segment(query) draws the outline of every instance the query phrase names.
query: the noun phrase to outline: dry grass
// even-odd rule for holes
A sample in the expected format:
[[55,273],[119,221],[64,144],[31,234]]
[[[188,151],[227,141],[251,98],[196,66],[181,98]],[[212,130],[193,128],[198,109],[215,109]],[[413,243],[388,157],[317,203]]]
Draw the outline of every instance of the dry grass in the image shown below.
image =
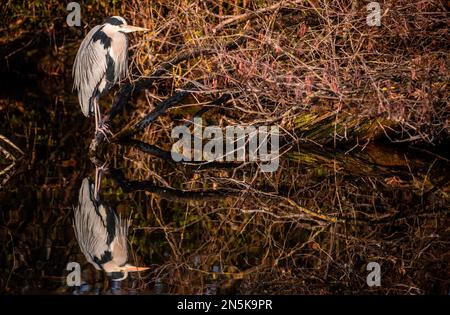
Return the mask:
[[[150,27],[154,32],[136,44],[132,66],[143,76],[147,75],[162,62],[182,51],[187,51],[200,47],[211,47],[218,52],[212,56],[195,58],[177,65],[147,94],[148,104],[142,104],[147,112],[152,105],[188,83],[193,83],[199,90],[191,104],[196,105],[221,93],[240,93],[228,104],[223,123],[250,124],[278,124],[283,129],[291,131],[296,123],[305,113],[337,111],[337,115],[356,115],[372,119],[383,118],[395,124],[395,131],[402,132],[393,136],[396,140],[436,142],[445,137],[449,132],[448,72],[448,14],[443,1],[381,1],[383,12],[381,27],[371,27],[366,24],[366,6],[359,1],[224,1],[221,6],[215,2],[177,1],[169,4],[164,1],[146,5],[137,0],[131,3],[127,12],[133,12],[129,18],[133,23]],[[243,35],[247,40],[236,49],[225,51],[223,45]]]

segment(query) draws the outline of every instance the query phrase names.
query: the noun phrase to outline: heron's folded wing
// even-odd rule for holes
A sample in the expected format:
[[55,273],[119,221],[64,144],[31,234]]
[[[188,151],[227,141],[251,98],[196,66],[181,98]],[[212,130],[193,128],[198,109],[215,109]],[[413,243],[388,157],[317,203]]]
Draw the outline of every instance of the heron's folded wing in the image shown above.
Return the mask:
[[88,178],[85,178],[80,189],[78,206],[74,210],[74,222],[75,234],[81,250],[85,256],[87,260],[99,270],[101,270],[101,268],[95,260],[101,260],[103,256],[110,251],[110,247],[108,243],[108,232],[104,222],[105,209],[104,211],[103,206],[98,213],[93,198],[93,188]]
[[78,96],[81,108],[85,116],[89,116],[92,111],[90,100],[106,72],[107,64],[107,56],[108,50],[100,40],[94,40],[97,38],[96,33],[101,32],[102,26],[98,25],[91,30],[84,39],[77,53],[73,67],[74,87],[78,92]]

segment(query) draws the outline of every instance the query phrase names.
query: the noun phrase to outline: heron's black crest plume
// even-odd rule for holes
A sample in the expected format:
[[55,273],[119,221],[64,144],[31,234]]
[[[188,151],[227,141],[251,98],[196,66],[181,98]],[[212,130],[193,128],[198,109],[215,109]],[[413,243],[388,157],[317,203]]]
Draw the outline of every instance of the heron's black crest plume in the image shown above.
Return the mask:
[[115,17],[110,17],[106,19],[105,19],[104,23],[107,23],[118,26],[119,25],[123,25],[124,23],[123,21]]

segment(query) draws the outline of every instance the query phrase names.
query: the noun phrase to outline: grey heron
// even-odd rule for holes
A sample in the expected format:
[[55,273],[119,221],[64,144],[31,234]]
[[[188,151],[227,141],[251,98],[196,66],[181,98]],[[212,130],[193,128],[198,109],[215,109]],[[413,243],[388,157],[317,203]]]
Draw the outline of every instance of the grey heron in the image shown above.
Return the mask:
[[116,15],[105,20],[104,24],[98,25],[91,29],[82,42],[76,56],[72,72],[74,80],[73,88],[77,90],[79,102],[84,115],[88,117],[94,114],[96,131],[102,132],[105,136],[108,129],[103,123],[99,105],[99,98],[107,93],[118,81],[126,76],[128,65],[128,44],[127,33],[139,31],[147,31],[149,29],[128,25],[124,18]]
[[114,279],[116,282],[124,279],[128,276],[128,272],[135,272],[149,269],[145,267],[138,267],[127,264],[128,256],[127,237],[129,224],[129,220],[120,218],[113,209],[102,204],[94,195],[94,185],[88,178],[84,178],[79,193],[78,205],[74,209],[74,226],[75,234],[81,250],[89,263],[91,263],[97,270],[101,270],[110,273],[121,273],[125,276],[119,279]]

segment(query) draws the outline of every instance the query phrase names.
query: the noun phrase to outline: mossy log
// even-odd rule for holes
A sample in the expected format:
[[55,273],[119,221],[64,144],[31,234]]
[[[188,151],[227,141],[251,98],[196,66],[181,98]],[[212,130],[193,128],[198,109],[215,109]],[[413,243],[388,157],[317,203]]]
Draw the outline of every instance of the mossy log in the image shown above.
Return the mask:
[[356,141],[366,141],[371,140],[385,134],[384,127],[390,128],[394,126],[395,122],[389,120],[384,118],[374,118],[372,119],[349,113],[334,111],[329,112],[315,113],[307,113],[296,118],[294,122],[295,132],[303,138],[318,143],[325,144],[337,141],[335,140]]

